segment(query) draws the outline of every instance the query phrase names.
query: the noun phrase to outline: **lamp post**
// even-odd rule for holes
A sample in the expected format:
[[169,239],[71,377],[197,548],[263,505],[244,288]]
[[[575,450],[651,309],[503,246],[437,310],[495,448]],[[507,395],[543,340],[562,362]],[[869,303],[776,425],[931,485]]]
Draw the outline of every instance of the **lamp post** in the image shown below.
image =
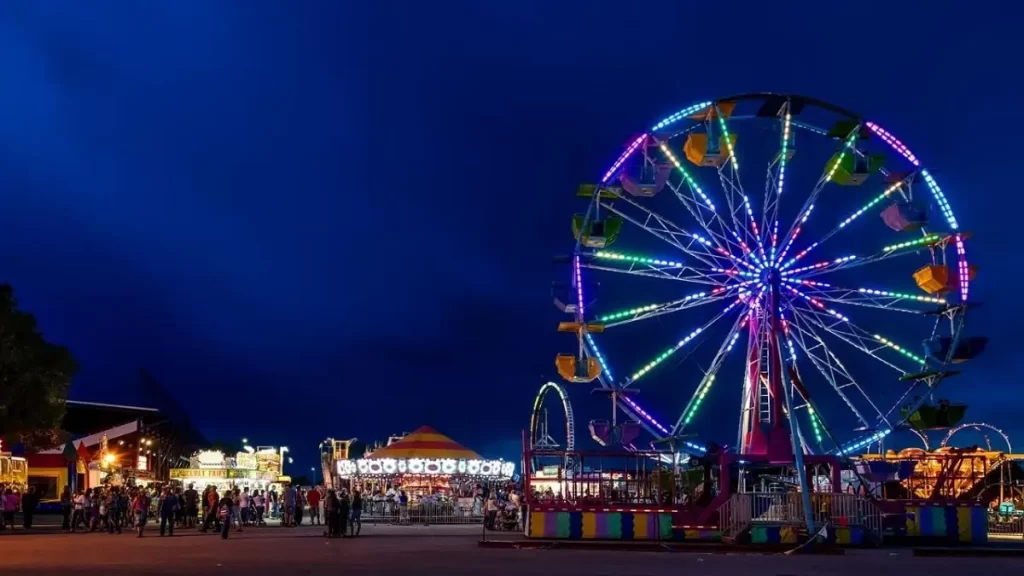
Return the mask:
[[315,467],[311,467],[311,471],[313,472],[313,481],[314,479],[313,486],[317,486],[317,472]]
[[280,475],[284,476],[284,454],[289,451],[289,447],[283,446],[279,448],[279,455],[281,462],[280,464],[281,468]]

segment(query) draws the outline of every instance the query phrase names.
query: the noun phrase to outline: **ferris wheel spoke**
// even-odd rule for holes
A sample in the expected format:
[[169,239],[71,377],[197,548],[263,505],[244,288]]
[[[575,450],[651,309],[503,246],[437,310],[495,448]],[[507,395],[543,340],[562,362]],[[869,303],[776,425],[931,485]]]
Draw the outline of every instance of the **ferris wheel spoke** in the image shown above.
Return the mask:
[[742,303],[741,299],[737,298],[728,305],[714,317],[703,325],[694,329],[685,336],[673,346],[667,349],[634,373],[623,382],[623,387],[629,386],[648,373],[713,325],[732,310]]
[[699,307],[735,296],[736,290],[741,291],[752,282],[721,286],[705,292],[698,292],[670,302],[648,304],[614,312],[597,317],[597,321],[603,324],[606,329],[639,321],[666,315],[685,310]]
[[632,266],[628,269],[612,267],[590,262],[592,263],[581,263],[581,267],[586,269],[619,274],[625,274],[667,280],[681,281],[713,287],[724,285],[724,281],[717,280],[713,277],[703,273],[695,272],[691,269],[668,270],[656,267],[650,267]]
[[795,286],[799,286],[799,290],[821,301],[843,304],[918,315],[930,314],[934,310],[925,310],[901,307],[901,305],[920,303],[936,305],[945,305],[947,301],[941,298],[867,288],[846,288],[824,283],[807,280],[787,279],[786,282]]
[[878,422],[888,423],[886,417],[868,395],[856,380],[847,370],[840,360],[829,348],[824,340],[800,314],[796,312],[791,327],[799,347],[854,415],[864,428],[870,428],[875,425],[868,420],[858,408],[847,393],[847,388],[858,393],[877,414]]
[[783,269],[789,268],[806,256],[813,250],[849,226],[859,217],[867,211],[888,198],[895,192],[899,191],[902,192],[902,187],[912,176],[908,176],[901,180],[891,185],[878,195],[873,198],[863,206],[839,222],[837,226],[823,236],[818,240],[799,252],[792,258],[781,265]]
[[[920,364],[924,364],[925,360],[880,335],[871,333],[859,327],[848,319],[841,319],[818,309],[805,300],[797,297],[791,297],[788,301],[790,310],[795,314],[802,314],[805,320],[864,353],[901,374],[911,373],[915,370],[907,370],[883,357],[878,353],[886,349],[891,349]],[[800,303],[799,307],[793,303]]]
[[867,256],[849,255],[834,259],[796,268],[783,268],[782,275],[789,276],[800,273],[803,278],[818,276],[852,268],[873,264],[885,260],[917,253],[923,249],[930,249],[936,247],[944,247],[947,243],[955,242],[958,235],[954,234],[946,235],[933,233],[914,240],[901,242],[883,247],[879,252]]
[[779,152],[769,163],[766,173],[765,192],[764,196],[762,222],[763,237],[762,244],[768,244],[768,262],[774,264],[778,248],[778,232],[779,220],[778,213],[782,195],[785,189],[786,167],[793,154],[794,133],[791,114],[791,102],[787,101],[779,111],[780,131],[780,141]]
[[[655,140],[662,154],[675,167],[681,178],[678,182],[669,179],[666,184],[680,202],[691,214],[696,222],[713,241],[717,247],[732,252],[733,248],[740,250],[741,246],[732,240],[727,230],[727,226],[719,214],[716,206],[670,149],[667,142]],[[656,169],[654,162],[650,157],[645,156],[647,163],[652,169]],[[712,225],[713,223],[718,225],[716,230]]]
[[708,369],[693,393],[672,429],[672,436],[680,434],[695,416],[703,401],[713,385],[717,374],[721,367],[725,358],[735,345],[740,335],[740,330],[745,326],[747,315],[741,315],[736,320],[720,346]]
[[701,235],[690,232],[636,202],[623,196],[619,198],[641,214],[636,215],[628,213],[621,207],[609,202],[600,203],[602,207],[620,217],[624,220],[646,231],[656,237],[668,243],[689,256],[713,267],[727,260],[733,263],[744,262],[734,256],[727,250],[713,245],[711,241]]
[[[744,253],[759,262],[767,260],[759,227],[748,197],[743,188],[736,151],[724,117],[716,104],[714,113],[705,121],[709,124],[717,122],[728,154],[728,160],[717,167],[720,183],[726,198],[734,228],[733,236],[744,250]],[[749,226],[742,223],[746,221]]]
[[775,262],[783,262],[786,256],[814,208],[815,201],[824,188],[833,178],[844,158],[850,151],[853,146],[860,128],[859,124],[845,140],[845,145],[835,160],[831,162],[831,167],[826,166],[826,170],[818,180],[794,221],[790,229],[786,234],[782,243],[783,248]]

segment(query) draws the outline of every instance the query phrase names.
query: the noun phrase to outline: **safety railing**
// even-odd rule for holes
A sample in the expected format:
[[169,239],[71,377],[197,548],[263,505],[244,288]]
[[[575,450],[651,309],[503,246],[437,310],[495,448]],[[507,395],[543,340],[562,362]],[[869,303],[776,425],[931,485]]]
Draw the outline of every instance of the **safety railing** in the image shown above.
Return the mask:
[[[720,528],[724,537],[734,537],[751,525],[762,524],[806,526],[806,517],[801,492],[747,492],[735,494],[719,508]],[[882,524],[882,513],[869,499],[852,494],[838,493],[814,493],[811,498],[811,511],[813,524],[816,529],[828,524],[847,526],[861,526],[877,536],[881,536]]]
[[362,523],[375,524],[413,525],[446,524],[481,524],[484,520],[484,514],[482,509],[478,507],[463,507],[456,503],[444,502],[428,502],[402,505],[394,501],[364,501],[361,516]]
[[1014,515],[1015,516],[1005,515],[998,515],[990,514],[988,522],[988,535],[1013,536],[1024,538],[1024,516]]

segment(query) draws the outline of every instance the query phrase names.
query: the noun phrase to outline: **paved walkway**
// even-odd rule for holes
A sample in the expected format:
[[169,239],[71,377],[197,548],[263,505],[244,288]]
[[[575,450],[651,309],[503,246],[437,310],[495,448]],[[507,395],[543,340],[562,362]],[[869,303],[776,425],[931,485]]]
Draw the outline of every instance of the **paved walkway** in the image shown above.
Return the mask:
[[465,576],[474,575],[507,576],[535,573],[594,576],[716,575],[763,574],[772,576],[895,575],[961,576],[977,573],[993,576],[1024,575],[1024,558],[916,558],[908,551],[849,551],[845,556],[719,555],[680,553],[540,550],[494,550],[477,547],[479,528],[458,526],[366,526],[361,538],[326,540],[316,527],[249,529],[224,541],[216,535],[185,531],[172,538],[161,538],[154,532],[141,539],[128,535],[51,533],[0,539],[0,573],[4,576],[84,575],[88,576],[209,574],[257,576],[418,575]]

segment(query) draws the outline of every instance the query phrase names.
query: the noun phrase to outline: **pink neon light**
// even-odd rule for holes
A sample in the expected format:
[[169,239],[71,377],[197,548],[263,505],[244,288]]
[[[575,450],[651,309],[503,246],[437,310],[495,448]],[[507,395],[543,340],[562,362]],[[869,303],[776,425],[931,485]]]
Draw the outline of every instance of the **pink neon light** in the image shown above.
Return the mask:
[[955,234],[955,241],[959,259],[958,264],[961,299],[964,303],[967,301],[969,286],[969,266],[966,257],[966,253],[961,234]]
[[865,125],[880,137],[895,150],[903,156],[915,166],[920,166],[919,160],[902,142],[890,133],[873,122],[867,122]]
[[578,305],[578,317],[582,320],[584,317],[584,303],[582,289],[581,269],[578,255],[574,259],[575,276]]
[[607,183],[623,164],[639,147],[647,138],[648,134],[643,134],[629,145],[622,155],[620,156],[606,173],[602,179],[602,184]]

